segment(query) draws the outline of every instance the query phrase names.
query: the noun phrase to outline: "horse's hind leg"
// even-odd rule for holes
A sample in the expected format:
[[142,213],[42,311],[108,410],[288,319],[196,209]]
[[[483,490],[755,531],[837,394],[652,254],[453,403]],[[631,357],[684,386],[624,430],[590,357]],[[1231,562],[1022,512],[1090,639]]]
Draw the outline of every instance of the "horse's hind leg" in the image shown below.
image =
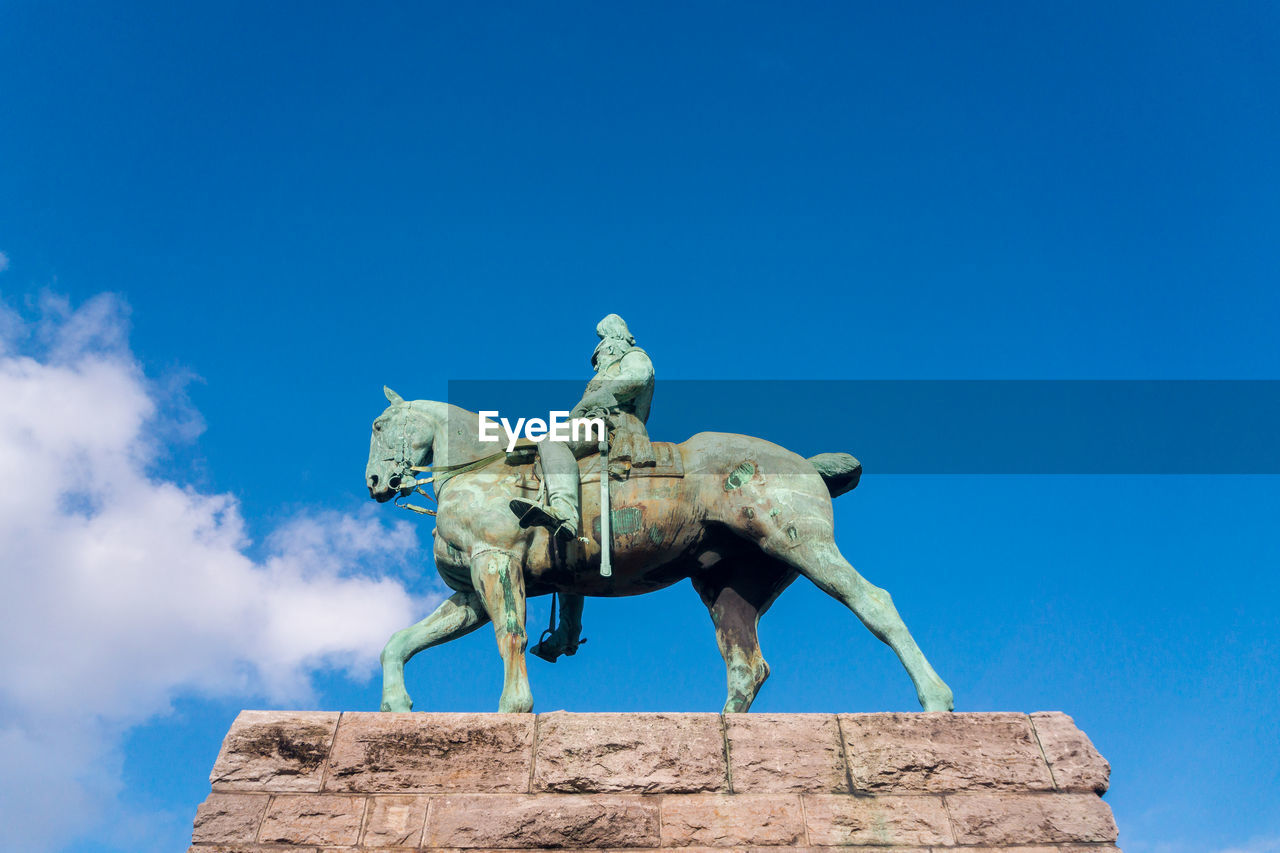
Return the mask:
[[447,599],[430,615],[414,625],[394,633],[381,654],[383,681],[381,711],[408,711],[412,709],[412,702],[405,688],[403,677],[405,663],[415,655],[428,648],[464,636],[484,624],[489,618],[477,593],[459,592]]
[[487,550],[473,556],[471,566],[472,581],[494,626],[499,652],[504,664],[504,684],[499,704],[499,711],[522,713],[532,711],[533,700],[528,680],[525,655],[527,637],[525,628],[526,604],[522,563],[513,555],[499,550]]
[[723,713],[747,712],[769,674],[769,668],[761,653],[757,632],[759,618],[788,584],[796,577],[796,572],[789,567],[757,556],[749,562],[727,560],[703,574],[690,579],[709,611],[716,630],[717,643],[726,664],[728,693]]
[[811,580],[821,589],[846,605],[874,635],[892,648],[912,679],[922,708],[926,711],[948,711],[954,709],[952,692],[936,673],[915,642],[893,603],[888,592],[868,582],[843,557],[827,532],[813,530],[808,536],[801,534],[770,537],[760,544],[765,552],[791,565]]

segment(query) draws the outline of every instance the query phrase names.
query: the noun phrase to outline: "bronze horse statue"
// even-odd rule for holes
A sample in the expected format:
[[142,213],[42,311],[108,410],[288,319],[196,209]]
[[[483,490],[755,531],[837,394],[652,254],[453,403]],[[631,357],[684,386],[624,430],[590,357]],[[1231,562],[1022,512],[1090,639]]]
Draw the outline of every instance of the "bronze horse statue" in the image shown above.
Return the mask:
[[[528,712],[534,707],[525,663],[527,597],[563,592],[592,596],[624,596],[652,592],[688,577],[710,612],[727,670],[728,692],[724,712],[747,712],[769,672],[757,639],[758,619],[799,574],[851,609],[871,632],[892,648],[913,681],[921,707],[928,712],[952,710],[952,693],[923,656],[886,591],[869,583],[843,558],[833,540],[833,498],[856,486],[861,465],[849,454],[827,453],[807,459],[762,439],[735,434],[701,433],[671,448],[670,474],[634,472],[623,480],[612,480],[612,576],[600,576],[600,542],[591,538],[567,546],[540,527],[522,528],[508,501],[532,488],[531,464],[516,464],[504,453],[506,434],[498,445],[479,441],[477,414],[446,403],[405,399],[385,388],[390,405],[374,422],[365,480],[371,496],[380,502],[407,496],[420,485],[414,469],[434,469],[438,516],[433,540],[436,569],[455,592],[423,621],[394,633],[382,653],[383,711],[408,711],[413,707],[402,677],[405,663],[416,654],[492,622],[505,672],[499,711]],[[599,531],[600,509],[597,489],[582,489],[583,532]],[[599,456],[582,461],[584,471],[599,464]]]

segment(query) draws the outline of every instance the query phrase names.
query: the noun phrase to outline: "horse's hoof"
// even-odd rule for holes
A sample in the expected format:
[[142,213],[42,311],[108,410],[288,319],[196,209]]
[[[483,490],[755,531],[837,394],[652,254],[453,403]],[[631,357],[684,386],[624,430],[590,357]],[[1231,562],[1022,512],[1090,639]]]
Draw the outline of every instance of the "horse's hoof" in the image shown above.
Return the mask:
[[532,711],[534,703],[532,695],[526,690],[517,692],[513,695],[505,695],[499,700],[499,713],[528,713]]
[[401,697],[384,698],[381,703],[380,710],[383,712],[408,712],[412,710],[413,704],[412,700],[406,695]]
[[954,710],[954,704],[952,692],[946,688],[934,695],[919,697],[922,709],[927,712],[949,712]]

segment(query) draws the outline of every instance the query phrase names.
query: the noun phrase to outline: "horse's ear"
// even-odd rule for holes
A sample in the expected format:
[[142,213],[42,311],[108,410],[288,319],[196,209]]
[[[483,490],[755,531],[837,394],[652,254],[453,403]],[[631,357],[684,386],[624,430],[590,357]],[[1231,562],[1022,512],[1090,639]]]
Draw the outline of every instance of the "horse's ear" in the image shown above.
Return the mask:
[[384,393],[388,401],[393,404],[402,403],[404,402],[403,398],[393,390],[386,386],[384,386]]

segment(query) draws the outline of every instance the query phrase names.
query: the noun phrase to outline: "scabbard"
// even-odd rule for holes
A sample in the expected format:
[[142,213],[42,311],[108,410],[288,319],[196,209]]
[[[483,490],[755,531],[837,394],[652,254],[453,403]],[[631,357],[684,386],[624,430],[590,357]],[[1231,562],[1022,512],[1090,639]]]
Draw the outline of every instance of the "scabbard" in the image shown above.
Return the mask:
[[601,556],[600,573],[602,577],[611,577],[612,572],[611,563],[611,519],[609,489],[608,452],[608,437],[606,432],[605,436],[599,443],[600,467],[600,536]]

